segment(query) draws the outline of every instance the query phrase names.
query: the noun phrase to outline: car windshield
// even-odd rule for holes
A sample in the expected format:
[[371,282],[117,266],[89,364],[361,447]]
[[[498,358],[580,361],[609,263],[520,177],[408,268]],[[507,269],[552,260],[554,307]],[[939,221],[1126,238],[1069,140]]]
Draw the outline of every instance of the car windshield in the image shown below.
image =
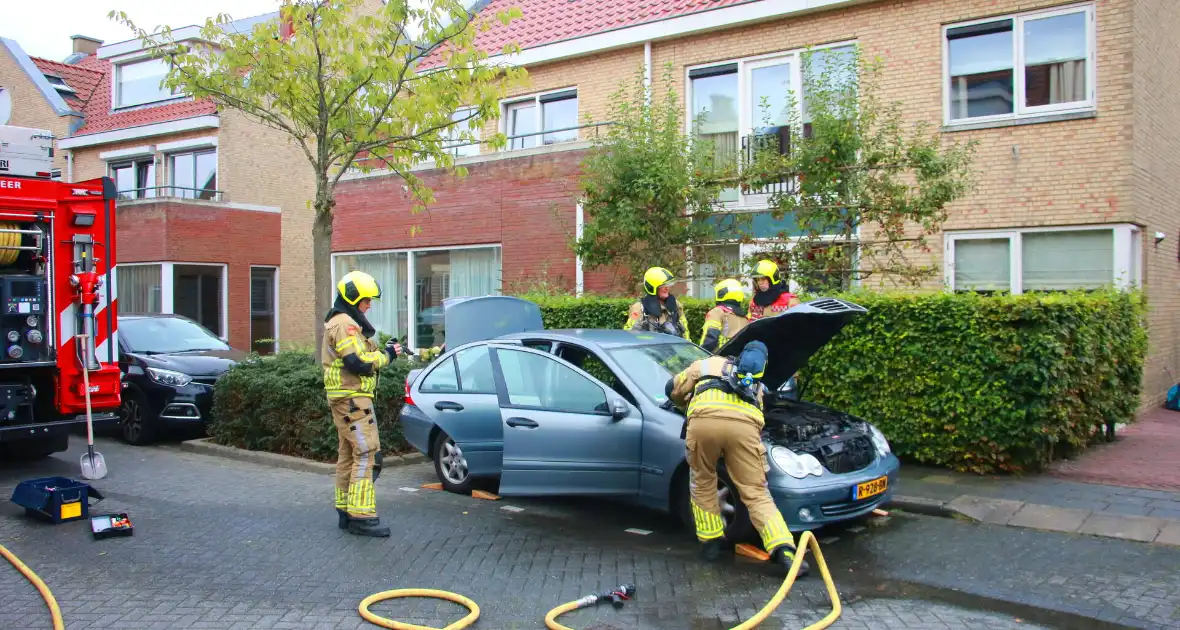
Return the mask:
[[708,352],[694,344],[683,342],[621,347],[609,350],[609,354],[646,395],[657,404],[662,404],[666,401],[665,388],[668,379],[686,368],[695,361],[711,356]]
[[230,350],[229,346],[207,329],[189,320],[171,317],[120,319],[117,332],[131,352],[150,353],[166,353],[189,352],[204,350]]

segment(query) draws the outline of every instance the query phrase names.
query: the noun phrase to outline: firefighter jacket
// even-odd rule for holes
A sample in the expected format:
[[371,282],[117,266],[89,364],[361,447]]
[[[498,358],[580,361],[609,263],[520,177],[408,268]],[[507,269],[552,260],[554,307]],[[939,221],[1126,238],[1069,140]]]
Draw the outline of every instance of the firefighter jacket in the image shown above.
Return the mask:
[[[761,293],[756,292],[750,301],[748,319],[751,321],[780,314],[794,306],[800,304],[797,296],[793,293],[782,290],[769,301]],[[774,292],[774,287],[766,293]]]
[[744,316],[738,313],[738,309],[731,303],[717,305],[706,314],[700,344],[703,348],[711,353],[715,353],[718,349],[724,346],[728,341],[748,324],[749,320]]
[[731,358],[714,356],[696,361],[673,378],[670,398],[677,407],[683,408],[687,405],[687,419],[689,423],[698,418],[734,419],[750,422],[761,428],[764,424],[762,406],[765,386],[759,382],[745,391],[732,385],[734,367]]
[[377,384],[379,370],[390,363],[390,355],[361,333],[361,327],[351,316],[339,312],[326,323],[321,354],[325,390],[329,399],[345,398],[358,396],[372,398]]
[[671,333],[690,341],[687,318],[673,295],[662,302],[655,296],[649,295],[634,303],[630,308],[627,319],[623,326],[623,330]]

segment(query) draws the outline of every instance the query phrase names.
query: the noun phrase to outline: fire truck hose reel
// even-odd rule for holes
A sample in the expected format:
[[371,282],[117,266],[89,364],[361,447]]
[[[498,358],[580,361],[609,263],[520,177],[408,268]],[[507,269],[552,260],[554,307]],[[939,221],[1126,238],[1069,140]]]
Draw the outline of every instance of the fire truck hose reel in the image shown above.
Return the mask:
[[[0,232],[0,266],[8,266],[14,264],[18,259],[20,252],[17,248],[21,245],[22,235],[18,233],[10,232]],[[0,229],[15,230],[19,229],[19,225],[14,223],[0,223]]]
[[26,565],[6,548],[0,544],[0,554],[30,582],[35,586],[50,610],[54,630],[64,630],[64,624],[59,606],[53,594],[42,580]]

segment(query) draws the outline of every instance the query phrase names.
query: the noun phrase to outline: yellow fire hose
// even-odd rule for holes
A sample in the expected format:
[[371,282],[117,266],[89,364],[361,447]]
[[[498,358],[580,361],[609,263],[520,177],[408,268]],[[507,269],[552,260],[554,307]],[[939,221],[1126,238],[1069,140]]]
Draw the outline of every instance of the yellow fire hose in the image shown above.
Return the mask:
[[[374,594],[362,600],[359,606],[359,614],[368,622],[392,630],[458,630],[469,627],[478,619],[480,612],[478,605],[467,597],[446,591],[431,589],[397,589]],[[837,590],[816,539],[811,531],[806,531],[799,537],[798,552],[788,573],[779,589],[763,608],[750,619],[736,626],[731,630],[749,630],[756,627],[772,614],[787,596],[793,586],[805,555],[809,549],[815,557],[817,568],[825,584],[832,607],[831,611],[822,619],[803,630],[821,630],[830,626],[843,613]],[[369,609],[371,605],[384,600],[405,597],[419,597],[440,599],[461,604],[470,610],[468,615],[442,629],[399,622],[372,613]],[[556,621],[558,617],[573,610],[595,604],[595,596],[591,595],[559,606],[549,611],[545,618],[546,627],[550,630],[574,630]]]
[[18,558],[2,545],[0,545],[0,554],[6,559],[29,581],[36,587],[49,608],[52,618],[54,630],[64,630],[64,625],[60,609],[52,593],[42,580]]

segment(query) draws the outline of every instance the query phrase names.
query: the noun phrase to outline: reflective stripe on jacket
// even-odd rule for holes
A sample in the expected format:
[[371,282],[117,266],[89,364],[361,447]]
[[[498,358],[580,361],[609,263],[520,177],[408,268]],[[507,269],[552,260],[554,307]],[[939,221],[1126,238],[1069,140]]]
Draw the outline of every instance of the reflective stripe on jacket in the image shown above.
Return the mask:
[[674,404],[681,408],[687,407],[687,416],[689,421],[697,417],[710,417],[747,420],[760,427],[764,425],[764,416],[760,407],[762,399],[762,386],[758,384],[757,395],[759,402],[758,406],[751,404],[737,394],[721,389],[704,386],[701,381],[710,377],[722,377],[726,369],[730,369],[731,361],[725,357],[710,357],[695,362],[674,377],[671,398]]
[[729,340],[748,324],[748,319],[734,313],[732,309],[718,304],[706,314],[700,344],[706,350],[712,353],[724,346]]
[[[360,326],[348,315],[341,313],[329,320],[326,325],[321,354],[324,385],[328,399],[336,399],[356,396],[373,397],[378,379],[378,371],[390,363],[389,355],[372,341],[362,336]],[[357,373],[346,366],[354,360],[345,361],[352,354],[362,365],[368,365],[367,373]]]

